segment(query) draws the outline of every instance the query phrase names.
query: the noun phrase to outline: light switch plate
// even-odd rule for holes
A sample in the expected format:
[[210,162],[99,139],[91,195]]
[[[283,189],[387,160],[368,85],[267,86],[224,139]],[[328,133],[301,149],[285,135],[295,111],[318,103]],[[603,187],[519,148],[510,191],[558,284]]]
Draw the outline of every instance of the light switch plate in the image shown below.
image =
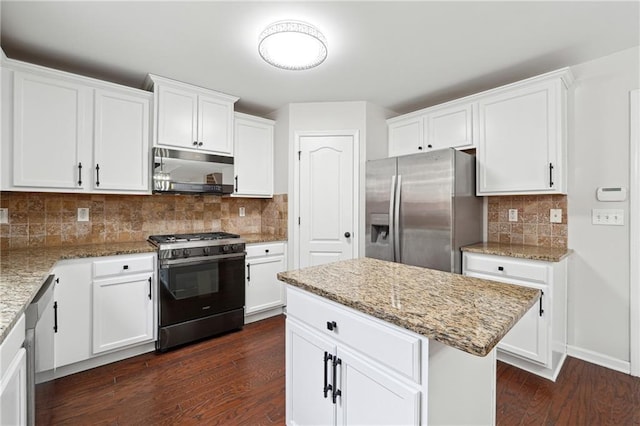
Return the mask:
[[239,207],[239,217],[245,217],[245,207]]
[[624,210],[620,209],[592,209],[592,224],[597,225],[603,225],[624,226]]
[[550,222],[553,223],[562,223],[562,209],[550,209]]
[[0,208],[0,224],[7,224],[8,222],[8,208]]
[[518,218],[518,210],[516,209],[509,209],[508,212],[508,220],[511,222],[517,222]]
[[78,222],[85,222],[89,221],[89,208],[78,208],[77,219]]

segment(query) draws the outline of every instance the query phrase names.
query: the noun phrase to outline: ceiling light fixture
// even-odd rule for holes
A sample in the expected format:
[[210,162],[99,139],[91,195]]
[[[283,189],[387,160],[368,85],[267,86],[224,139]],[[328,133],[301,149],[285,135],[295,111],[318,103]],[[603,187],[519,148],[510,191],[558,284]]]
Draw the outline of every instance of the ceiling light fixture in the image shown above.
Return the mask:
[[260,34],[258,48],[260,56],[268,63],[279,68],[290,70],[303,70],[312,68],[321,64],[327,58],[327,41],[323,34],[313,26],[304,22],[296,21],[279,21],[270,25]]

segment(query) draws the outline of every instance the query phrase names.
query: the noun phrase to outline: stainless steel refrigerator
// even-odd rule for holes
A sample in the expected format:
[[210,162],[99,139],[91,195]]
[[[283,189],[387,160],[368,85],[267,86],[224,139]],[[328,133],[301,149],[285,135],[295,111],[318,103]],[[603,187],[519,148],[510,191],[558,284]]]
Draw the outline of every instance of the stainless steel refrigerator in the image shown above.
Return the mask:
[[365,255],[369,257],[457,273],[461,272],[461,257],[460,247],[482,241],[482,198],[475,196],[475,156],[451,149],[443,149],[430,152],[370,161],[366,164],[366,234]]

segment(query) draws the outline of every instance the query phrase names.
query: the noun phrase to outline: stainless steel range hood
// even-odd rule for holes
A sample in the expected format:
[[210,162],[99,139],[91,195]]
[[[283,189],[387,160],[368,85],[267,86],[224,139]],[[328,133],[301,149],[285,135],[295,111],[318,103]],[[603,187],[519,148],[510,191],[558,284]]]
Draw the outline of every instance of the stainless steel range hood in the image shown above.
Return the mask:
[[186,151],[155,147],[153,151],[152,165],[153,175],[153,193],[195,193],[219,195],[231,194],[233,190],[233,157],[215,155],[198,152]]

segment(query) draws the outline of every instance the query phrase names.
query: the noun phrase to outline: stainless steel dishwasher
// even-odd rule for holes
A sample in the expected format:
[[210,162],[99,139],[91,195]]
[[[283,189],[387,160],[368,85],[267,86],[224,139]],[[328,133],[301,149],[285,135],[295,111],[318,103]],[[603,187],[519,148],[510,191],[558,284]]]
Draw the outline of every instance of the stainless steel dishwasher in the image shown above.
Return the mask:
[[26,326],[26,333],[24,345],[26,350],[27,364],[27,424],[31,426],[35,424],[35,398],[36,352],[39,357],[53,360],[54,343],[53,334],[55,330],[55,326],[49,333],[50,337],[41,338],[36,341],[36,327],[39,321],[46,314],[47,309],[51,310],[53,301],[55,275],[49,275],[45,282],[40,289],[27,309],[25,314]]

